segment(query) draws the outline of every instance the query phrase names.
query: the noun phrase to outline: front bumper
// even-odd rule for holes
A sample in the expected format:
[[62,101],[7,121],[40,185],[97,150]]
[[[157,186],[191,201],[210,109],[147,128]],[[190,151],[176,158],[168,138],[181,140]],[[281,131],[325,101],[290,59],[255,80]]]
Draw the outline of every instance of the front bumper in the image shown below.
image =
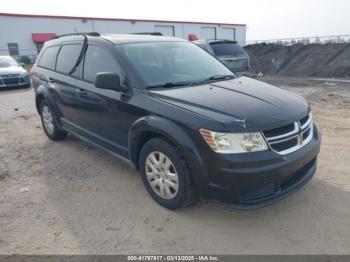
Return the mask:
[[25,76],[8,77],[4,77],[0,76],[0,88],[13,87],[29,86],[30,84],[30,80],[29,76],[25,75]]
[[233,207],[243,209],[254,209],[268,205],[276,201],[286,197],[299,189],[309,181],[313,176],[316,170],[317,158],[320,148],[320,136],[315,125],[314,132],[312,140],[306,145],[298,150],[287,155],[280,155],[272,151],[240,154],[213,154],[204,156],[203,162],[208,163],[205,168],[206,169],[205,176],[206,183],[201,184],[199,190],[203,199],[210,201],[218,201]]

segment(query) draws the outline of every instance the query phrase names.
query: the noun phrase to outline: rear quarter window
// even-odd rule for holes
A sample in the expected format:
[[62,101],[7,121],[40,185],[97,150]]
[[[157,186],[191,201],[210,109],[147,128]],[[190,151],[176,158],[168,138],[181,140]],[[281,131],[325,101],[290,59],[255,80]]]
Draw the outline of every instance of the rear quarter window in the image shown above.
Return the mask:
[[43,52],[39,59],[38,64],[38,66],[49,69],[53,70],[55,66],[55,62],[57,53],[59,48],[59,46],[51,46],[53,47],[49,47],[43,50]]

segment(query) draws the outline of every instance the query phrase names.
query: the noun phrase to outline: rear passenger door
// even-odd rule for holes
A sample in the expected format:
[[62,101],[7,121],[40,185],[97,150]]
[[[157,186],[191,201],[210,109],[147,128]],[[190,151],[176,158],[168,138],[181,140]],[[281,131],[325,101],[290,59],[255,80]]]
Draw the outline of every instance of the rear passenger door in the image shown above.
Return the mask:
[[125,157],[128,157],[127,140],[128,123],[127,118],[133,114],[128,115],[128,104],[121,101],[122,93],[111,90],[100,89],[96,88],[94,84],[97,73],[104,72],[116,72],[120,77],[121,83],[125,82],[125,74],[113,53],[106,46],[96,43],[89,43],[84,60],[81,65],[83,67],[81,80],[76,82],[75,91],[75,95],[76,105],[71,106],[69,115],[72,116],[70,122],[65,123],[70,125],[70,129],[84,136],[93,142]]
[[56,63],[55,72],[51,73],[47,80],[47,83],[50,91],[54,94],[53,97],[60,110],[62,114],[62,119],[67,120],[71,122],[76,122],[79,117],[77,114],[77,111],[79,107],[79,103],[78,96],[76,90],[76,85],[81,77],[82,72],[82,68],[80,65],[75,72],[70,75],[69,74],[76,62],[80,53],[82,47],[81,43],[68,43],[61,46],[57,56]]

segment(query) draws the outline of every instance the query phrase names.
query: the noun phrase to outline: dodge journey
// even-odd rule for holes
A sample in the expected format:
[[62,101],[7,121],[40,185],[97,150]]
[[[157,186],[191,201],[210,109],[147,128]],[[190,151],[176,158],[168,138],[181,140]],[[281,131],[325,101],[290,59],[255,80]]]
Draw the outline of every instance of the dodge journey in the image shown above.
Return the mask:
[[317,156],[320,148],[320,135],[314,123],[310,107],[305,99],[268,84],[245,77],[238,77],[216,58],[193,43],[178,38],[146,35],[101,35],[97,33],[60,36],[45,43],[32,70],[32,81],[34,86],[37,111],[40,115],[45,133],[51,140],[62,140],[70,133],[128,162],[138,170],[149,194],[159,204],[170,209],[176,209],[193,203],[196,199],[220,202],[235,208],[250,209],[261,207],[283,198],[298,190],[310,180],[315,173]]

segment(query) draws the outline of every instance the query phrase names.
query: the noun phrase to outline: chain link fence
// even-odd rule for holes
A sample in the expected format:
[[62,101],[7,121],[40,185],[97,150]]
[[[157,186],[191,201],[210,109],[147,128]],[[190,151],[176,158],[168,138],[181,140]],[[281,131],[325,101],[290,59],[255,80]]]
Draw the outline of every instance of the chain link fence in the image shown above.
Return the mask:
[[280,39],[258,40],[251,40],[246,42],[246,45],[259,44],[259,43],[274,44],[289,46],[297,44],[317,44],[338,43],[350,43],[350,35],[335,35],[331,36],[324,36],[302,37],[288,38]]

